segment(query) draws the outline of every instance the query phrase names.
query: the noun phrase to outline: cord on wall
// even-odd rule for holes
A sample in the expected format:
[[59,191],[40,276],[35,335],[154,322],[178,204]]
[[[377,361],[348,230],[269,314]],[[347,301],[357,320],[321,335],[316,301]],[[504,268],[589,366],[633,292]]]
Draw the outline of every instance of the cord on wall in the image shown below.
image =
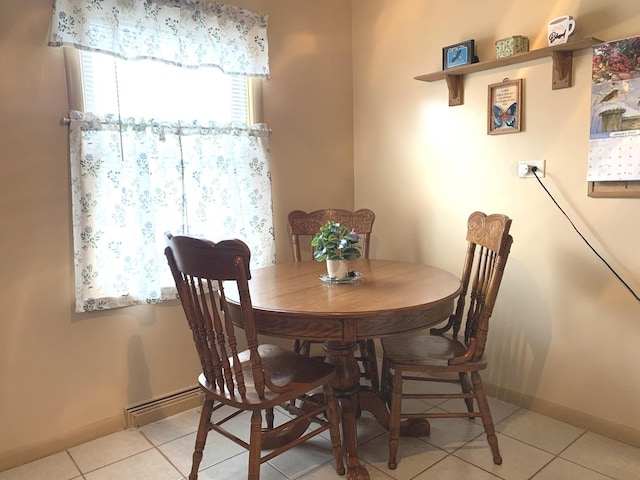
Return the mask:
[[609,269],[634,297],[634,298],[640,302],[640,297],[634,291],[620,276],[598,252],[594,248],[586,239],[578,229],[542,182],[536,173],[538,169],[535,165],[531,169],[533,174],[542,187],[552,200],[559,209],[567,219],[578,234],[588,246],[595,254]]

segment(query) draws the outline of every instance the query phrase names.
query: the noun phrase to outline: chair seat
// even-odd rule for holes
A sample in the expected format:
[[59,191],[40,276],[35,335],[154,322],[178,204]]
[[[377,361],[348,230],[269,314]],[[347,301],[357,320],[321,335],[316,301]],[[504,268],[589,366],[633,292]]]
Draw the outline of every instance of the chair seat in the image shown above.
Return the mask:
[[335,372],[334,366],[317,359],[304,356],[271,344],[258,345],[258,349],[265,375],[275,386],[286,385],[291,387],[287,391],[279,393],[271,391],[267,386],[265,390],[265,399],[259,399],[254,386],[252,366],[250,360],[250,351],[246,350],[238,354],[242,369],[247,390],[244,400],[237,391],[232,394],[208,382],[203,373],[198,377],[201,387],[212,394],[220,402],[236,407],[250,410],[255,409],[263,409],[281,404],[297,397],[301,391],[308,391],[329,381]]
[[458,365],[449,365],[449,359],[462,356],[467,351],[467,347],[461,342],[450,337],[438,335],[426,335],[407,334],[382,338],[382,344],[384,352],[384,356],[390,360],[393,366],[407,370],[444,371],[455,372],[484,370],[488,364],[485,355],[477,362],[468,362]]

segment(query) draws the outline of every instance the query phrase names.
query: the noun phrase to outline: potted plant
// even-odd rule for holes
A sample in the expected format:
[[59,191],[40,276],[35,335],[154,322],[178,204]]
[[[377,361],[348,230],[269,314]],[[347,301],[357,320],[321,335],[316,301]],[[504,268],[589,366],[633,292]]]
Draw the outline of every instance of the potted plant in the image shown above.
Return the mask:
[[336,222],[328,221],[326,224],[320,227],[320,232],[315,234],[311,242],[312,247],[314,247],[314,259],[318,261],[326,261],[327,265],[327,270],[329,278],[341,279],[347,277],[349,272],[348,261],[360,258],[361,254],[359,248],[354,245],[358,243],[360,237],[354,230],[350,230],[346,227]]

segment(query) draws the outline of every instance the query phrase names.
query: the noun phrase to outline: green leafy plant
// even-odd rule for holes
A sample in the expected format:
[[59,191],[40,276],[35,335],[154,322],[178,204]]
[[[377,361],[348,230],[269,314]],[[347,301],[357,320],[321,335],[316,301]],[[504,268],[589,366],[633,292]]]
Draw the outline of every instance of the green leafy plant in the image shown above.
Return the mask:
[[311,244],[314,249],[314,259],[318,261],[331,260],[354,260],[360,258],[361,254],[359,249],[353,245],[358,243],[360,237],[354,230],[350,230],[339,223],[328,221],[326,224],[320,227],[320,232],[314,235]]

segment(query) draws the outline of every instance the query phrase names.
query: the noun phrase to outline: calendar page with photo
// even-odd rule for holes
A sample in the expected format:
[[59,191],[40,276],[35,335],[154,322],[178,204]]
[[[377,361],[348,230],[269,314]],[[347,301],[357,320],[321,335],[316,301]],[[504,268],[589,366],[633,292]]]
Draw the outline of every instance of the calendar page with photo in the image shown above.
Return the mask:
[[587,181],[611,181],[640,180],[640,36],[624,39],[593,46],[590,145]]

